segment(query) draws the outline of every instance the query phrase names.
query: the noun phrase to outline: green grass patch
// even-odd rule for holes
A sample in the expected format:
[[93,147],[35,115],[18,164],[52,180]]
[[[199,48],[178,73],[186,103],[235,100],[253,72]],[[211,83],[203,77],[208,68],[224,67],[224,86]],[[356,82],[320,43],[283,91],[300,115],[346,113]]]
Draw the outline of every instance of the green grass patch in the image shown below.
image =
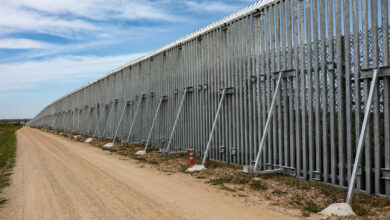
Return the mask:
[[232,183],[237,184],[245,184],[249,182],[249,178],[247,177],[242,176],[240,175],[236,175],[238,176],[234,176],[232,180]]
[[363,208],[363,205],[358,204],[354,203],[356,204],[352,204],[352,208],[358,217],[359,216],[366,216],[370,213],[369,212],[364,206]]
[[204,176],[196,176],[197,179],[206,179],[206,177]]
[[288,193],[278,189],[275,189],[272,193],[272,194],[280,197],[281,196],[286,194]]
[[[16,136],[15,131],[18,129],[15,127],[13,127],[9,129],[0,134],[0,193],[2,192],[4,188],[10,185],[10,180],[11,170],[14,166],[15,164],[16,148]],[[6,201],[6,199],[2,198],[0,198],[0,206],[4,205]]]
[[220,185],[226,183],[228,183],[232,181],[232,177],[225,177],[221,178],[211,179],[205,183],[210,183],[212,185]]
[[252,179],[249,183],[251,189],[256,190],[267,190],[268,188],[266,184],[260,181],[261,180]]
[[309,200],[305,202],[303,209],[303,211],[307,211],[309,212],[316,213],[322,210],[321,209],[315,202],[311,201],[313,200]]
[[220,189],[225,190],[231,192],[235,192],[235,190],[228,187],[223,184],[220,186]]
[[147,160],[146,162],[150,164],[155,165],[159,164],[159,162],[155,160]]

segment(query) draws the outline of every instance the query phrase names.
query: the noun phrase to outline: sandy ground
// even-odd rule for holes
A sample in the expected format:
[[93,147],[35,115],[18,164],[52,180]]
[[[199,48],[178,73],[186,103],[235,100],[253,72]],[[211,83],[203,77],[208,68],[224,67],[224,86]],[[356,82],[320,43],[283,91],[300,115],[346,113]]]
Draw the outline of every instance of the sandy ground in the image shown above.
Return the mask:
[[144,165],[137,164],[134,160],[107,152],[83,143],[79,143],[62,137],[35,129],[25,127],[17,131],[18,144],[17,155],[17,162],[12,179],[12,185],[5,190],[5,197],[9,199],[5,207],[0,210],[0,218],[5,219],[291,219],[292,217],[279,211],[277,207],[270,206],[267,202],[252,204],[238,198],[234,198],[221,191],[195,180],[191,176],[180,173],[169,175]]

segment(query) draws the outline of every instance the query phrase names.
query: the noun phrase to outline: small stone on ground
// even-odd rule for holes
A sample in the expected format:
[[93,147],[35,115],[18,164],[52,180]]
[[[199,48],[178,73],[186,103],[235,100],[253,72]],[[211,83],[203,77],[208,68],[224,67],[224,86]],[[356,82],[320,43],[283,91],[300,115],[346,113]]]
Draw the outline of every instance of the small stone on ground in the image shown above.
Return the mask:
[[112,148],[114,144],[112,143],[108,143],[104,145],[103,148]]
[[201,171],[207,168],[204,167],[206,166],[200,165],[195,165],[191,167],[186,170],[186,172],[192,172]]
[[89,143],[92,142],[93,138],[88,138],[85,142],[85,143]]
[[146,151],[142,150],[137,151],[135,154],[138,155],[145,155],[146,153]]

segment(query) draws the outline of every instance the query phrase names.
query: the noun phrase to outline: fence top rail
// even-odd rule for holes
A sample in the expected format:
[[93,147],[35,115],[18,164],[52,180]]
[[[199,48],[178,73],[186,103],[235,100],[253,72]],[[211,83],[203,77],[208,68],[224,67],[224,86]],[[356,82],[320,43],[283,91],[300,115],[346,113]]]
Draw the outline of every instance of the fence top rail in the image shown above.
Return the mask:
[[170,43],[163,47],[141,57],[131,61],[113,70],[101,77],[63,96],[59,98],[52,103],[53,104],[68,96],[81,90],[107,77],[128,67],[132,66],[148,59],[156,55],[161,53],[192,40],[206,33],[211,30],[216,29],[223,26],[228,23],[240,18],[251,14],[272,4],[280,2],[282,0],[260,0],[243,9],[228,16],[206,26],[202,28],[171,43]]

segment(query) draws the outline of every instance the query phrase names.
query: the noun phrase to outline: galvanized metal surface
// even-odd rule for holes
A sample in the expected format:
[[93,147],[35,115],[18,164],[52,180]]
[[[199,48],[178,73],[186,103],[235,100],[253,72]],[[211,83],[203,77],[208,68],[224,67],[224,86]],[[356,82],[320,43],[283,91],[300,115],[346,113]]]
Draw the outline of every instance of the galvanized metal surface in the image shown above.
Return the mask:
[[[184,151],[190,145],[194,146],[195,155],[204,156],[209,136],[218,107],[221,89],[234,88],[234,94],[225,97],[209,148],[208,159],[234,164],[251,165],[255,162],[276,85],[278,73],[283,72],[274,112],[258,168],[264,170],[279,170],[306,179],[313,179],[344,188],[350,184],[353,160],[361,129],[363,116],[374,69],[379,69],[377,87],[373,95],[373,104],[369,114],[361,159],[357,169],[356,188],[364,192],[390,196],[390,124],[389,19],[389,0],[334,0],[276,0],[259,2],[111,72],[105,76],[59,99],[42,110],[28,125],[39,127],[49,127],[60,130],[107,138],[117,138],[125,142],[140,142],[148,140],[148,133],[154,120],[154,129],[150,136],[150,144],[163,149],[169,144],[169,149],[176,152]],[[193,87],[193,92],[185,95],[180,120],[176,120],[184,89]],[[157,119],[153,120],[160,96],[168,96],[167,101],[160,108]],[[176,133],[170,138],[173,129]]]

